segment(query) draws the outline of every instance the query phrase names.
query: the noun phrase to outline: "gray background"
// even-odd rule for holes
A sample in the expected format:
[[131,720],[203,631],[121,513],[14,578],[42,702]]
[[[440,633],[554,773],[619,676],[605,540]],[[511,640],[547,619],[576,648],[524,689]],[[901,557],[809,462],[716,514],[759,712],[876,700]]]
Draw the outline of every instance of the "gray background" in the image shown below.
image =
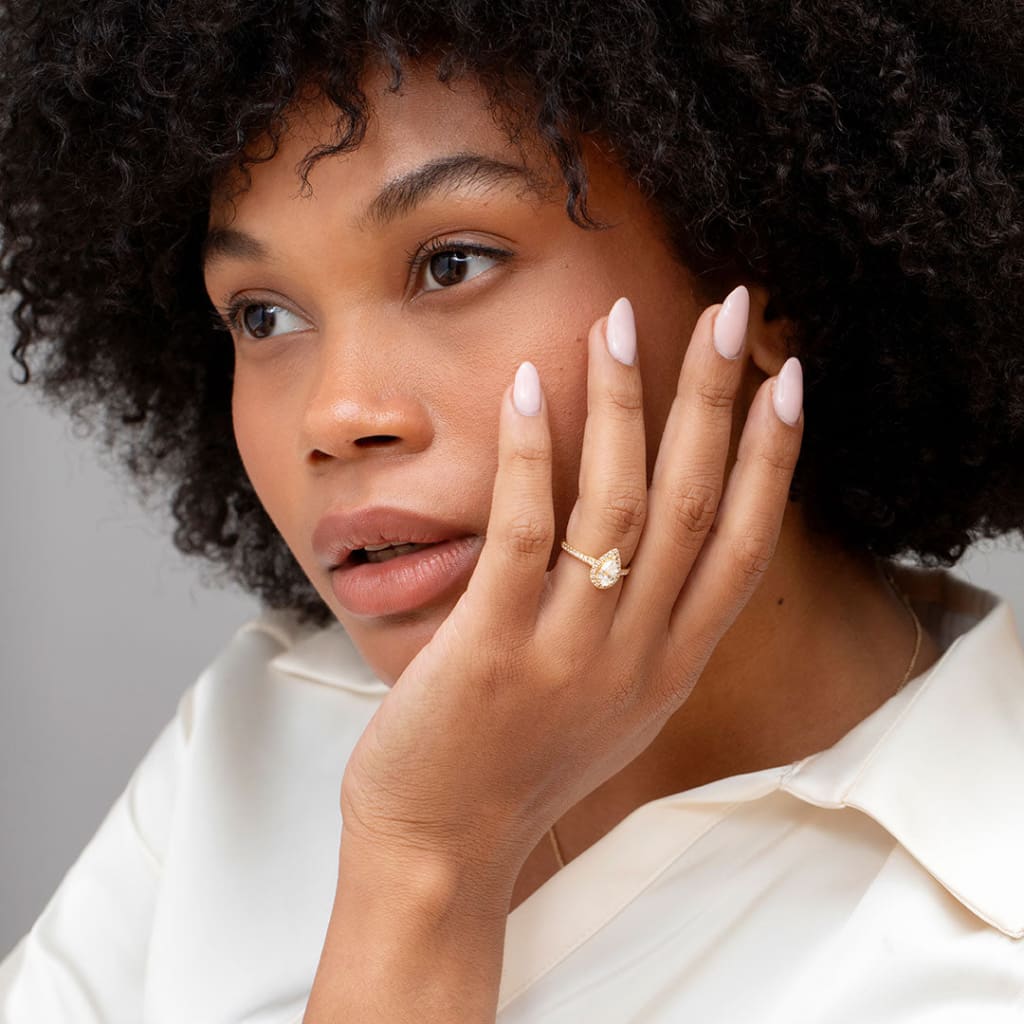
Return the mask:
[[13,383],[9,341],[4,331],[0,382],[0,470],[4,484],[0,513],[5,585],[0,590],[2,653],[0,684],[0,961],[31,925],[126,783],[135,765],[176,710],[178,698],[242,622],[258,613],[258,602],[236,590],[217,590],[201,585],[199,563],[184,558],[172,547],[170,521],[145,512],[100,454],[98,441],[74,436],[69,417],[40,406],[32,390]]
[[[0,468],[4,485],[2,528],[4,587],[0,590],[3,658],[0,685],[0,960],[29,927],[127,782],[130,772],[175,710],[178,699],[239,624],[257,613],[257,602],[235,590],[207,589],[200,580],[200,565],[177,554],[170,541],[170,522],[143,510],[98,454],[98,444],[74,436],[68,419],[37,404],[33,393],[10,380],[9,343],[5,343],[0,395]],[[1024,622],[1024,552],[1003,540],[972,550],[955,570],[962,577],[1010,598],[1019,623]]]

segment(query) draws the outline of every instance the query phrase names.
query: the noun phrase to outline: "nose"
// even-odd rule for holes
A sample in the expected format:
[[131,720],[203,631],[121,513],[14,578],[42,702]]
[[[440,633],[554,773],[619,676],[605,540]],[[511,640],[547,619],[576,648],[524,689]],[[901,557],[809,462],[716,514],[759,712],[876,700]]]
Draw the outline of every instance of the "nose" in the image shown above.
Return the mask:
[[390,375],[377,366],[376,370],[348,359],[342,367],[336,362],[331,366],[319,367],[303,416],[304,443],[310,463],[315,466],[338,460],[348,461],[384,456],[408,455],[425,450],[433,441],[434,429],[430,413],[413,381],[405,375]]

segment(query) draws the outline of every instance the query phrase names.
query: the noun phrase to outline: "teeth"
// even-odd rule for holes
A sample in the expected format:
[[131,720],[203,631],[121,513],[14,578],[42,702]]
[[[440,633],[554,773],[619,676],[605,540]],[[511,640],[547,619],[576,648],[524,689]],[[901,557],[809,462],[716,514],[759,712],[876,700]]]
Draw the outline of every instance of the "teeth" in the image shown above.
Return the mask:
[[367,562],[382,562],[430,546],[429,544],[407,543],[391,546],[365,547]]
[[383,545],[371,546],[366,546],[363,550],[370,551],[378,551],[386,549],[394,545],[388,544],[381,544]]

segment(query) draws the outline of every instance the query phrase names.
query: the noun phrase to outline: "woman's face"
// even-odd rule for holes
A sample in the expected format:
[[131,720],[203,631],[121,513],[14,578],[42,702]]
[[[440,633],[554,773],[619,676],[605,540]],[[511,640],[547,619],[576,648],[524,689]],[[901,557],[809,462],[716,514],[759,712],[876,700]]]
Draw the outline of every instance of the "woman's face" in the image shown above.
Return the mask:
[[[628,179],[591,143],[586,144],[591,213],[612,226],[605,231],[580,229],[566,216],[564,183],[553,161],[538,149],[525,154],[512,145],[488,112],[486,93],[468,80],[444,86],[428,70],[410,71],[400,94],[386,92],[386,75],[373,68],[363,81],[373,117],[359,149],[319,161],[309,176],[313,195],[301,195],[296,166],[313,143],[330,141],[331,109],[322,99],[303,103],[274,159],[252,167],[252,187],[229,204],[214,198],[209,225],[250,235],[253,243],[223,235],[206,249],[205,281],[210,298],[221,311],[242,298],[234,340],[233,422],[240,455],[260,500],[309,578],[379,676],[390,685],[430,637],[464,590],[487,529],[497,457],[498,414],[501,396],[524,359],[536,364],[548,404],[553,443],[556,535],[562,538],[575,496],[586,409],[586,339],[589,328],[622,295],[635,309],[644,388],[648,467],[651,471],[685,347],[702,306],[692,293],[690,276],[662,242],[652,209]],[[346,550],[405,540],[447,542],[391,557],[357,551],[340,569],[332,568]],[[388,184],[431,163],[461,159],[458,175],[430,174],[373,202]],[[472,160],[530,168],[532,186],[519,174]]]

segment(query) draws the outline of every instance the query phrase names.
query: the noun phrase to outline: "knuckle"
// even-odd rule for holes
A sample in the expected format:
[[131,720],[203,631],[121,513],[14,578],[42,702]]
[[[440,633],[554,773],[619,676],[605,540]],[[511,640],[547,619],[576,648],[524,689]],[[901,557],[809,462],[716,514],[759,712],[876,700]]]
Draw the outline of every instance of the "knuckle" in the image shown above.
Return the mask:
[[749,529],[740,536],[735,544],[735,560],[744,584],[744,588],[752,582],[756,583],[764,574],[770,564],[775,552],[776,542],[775,535],[765,530]]
[[480,694],[489,704],[499,700],[517,680],[527,674],[527,666],[529,662],[529,651],[527,645],[520,637],[500,634],[492,645],[490,659],[482,674],[482,678],[479,684]]
[[620,386],[607,389],[605,393],[607,408],[614,414],[628,420],[635,420],[641,414],[643,406],[641,392],[636,386]]
[[701,405],[705,410],[712,411],[726,410],[731,409],[733,402],[733,392],[729,387],[710,381],[700,381],[695,388],[695,392]]
[[610,530],[613,535],[626,535],[642,528],[646,517],[646,494],[638,490],[629,490],[608,498],[604,503],[601,514],[605,528]]
[[612,720],[620,721],[626,716],[631,716],[638,706],[643,688],[640,681],[632,674],[627,673],[617,677],[606,692],[605,701]]
[[789,451],[767,446],[759,451],[757,457],[761,464],[774,474],[784,477],[791,475],[795,467],[795,458]]
[[665,679],[658,691],[661,700],[665,705],[674,710],[684,703],[693,691],[696,680],[689,672],[675,672]]
[[510,458],[513,464],[525,468],[531,468],[547,463],[550,458],[550,449],[547,445],[539,443],[521,443],[512,450]]
[[511,520],[504,529],[505,548],[512,554],[518,556],[531,557],[549,553],[553,542],[553,526],[550,521],[534,513],[523,513]]
[[702,535],[709,530],[716,516],[719,498],[717,488],[707,484],[692,482],[679,488],[673,495],[672,507],[678,534],[685,538]]
[[[560,689],[563,685],[572,688],[578,684],[580,664],[580,652],[577,645],[571,642],[554,645],[547,653],[546,660],[549,669],[545,678],[548,686]],[[582,633],[582,629],[576,632]]]

